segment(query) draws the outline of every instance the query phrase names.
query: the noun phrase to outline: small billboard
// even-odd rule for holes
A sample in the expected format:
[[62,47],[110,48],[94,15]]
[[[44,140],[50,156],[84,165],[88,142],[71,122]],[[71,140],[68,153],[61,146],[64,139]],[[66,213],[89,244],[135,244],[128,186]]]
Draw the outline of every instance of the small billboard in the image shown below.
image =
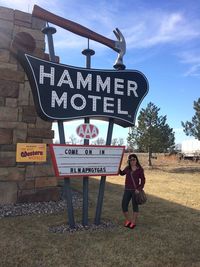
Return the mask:
[[81,176],[97,176],[118,175],[125,147],[123,146],[107,146],[85,145],[68,145],[50,144],[50,150],[52,157],[55,172],[56,176],[60,177]]
[[45,162],[46,160],[46,144],[34,143],[19,143],[17,144],[16,155],[16,162]]

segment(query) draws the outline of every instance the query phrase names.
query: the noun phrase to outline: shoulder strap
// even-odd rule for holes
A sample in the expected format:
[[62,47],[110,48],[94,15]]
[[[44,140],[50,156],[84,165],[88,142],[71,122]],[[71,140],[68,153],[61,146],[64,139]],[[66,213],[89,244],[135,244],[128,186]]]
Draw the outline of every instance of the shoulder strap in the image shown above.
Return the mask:
[[135,189],[136,189],[136,185],[134,179],[132,175],[132,170],[131,172],[131,178]]

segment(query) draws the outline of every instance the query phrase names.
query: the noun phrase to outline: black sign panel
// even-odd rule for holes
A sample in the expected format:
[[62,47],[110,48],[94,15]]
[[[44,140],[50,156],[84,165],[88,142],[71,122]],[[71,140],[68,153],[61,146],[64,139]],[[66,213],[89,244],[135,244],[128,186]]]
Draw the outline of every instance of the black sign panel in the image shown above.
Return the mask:
[[148,82],[145,76],[141,73],[137,71],[127,70],[120,71],[110,70],[103,70],[79,68],[71,66],[59,64],[43,60],[27,54],[21,54],[19,59],[23,66],[30,82],[36,108],[38,114],[42,119],[54,121],[62,120],[63,121],[88,117],[95,119],[107,120],[112,117],[115,123],[124,127],[128,127],[134,125],[137,110],[142,100],[148,91]]

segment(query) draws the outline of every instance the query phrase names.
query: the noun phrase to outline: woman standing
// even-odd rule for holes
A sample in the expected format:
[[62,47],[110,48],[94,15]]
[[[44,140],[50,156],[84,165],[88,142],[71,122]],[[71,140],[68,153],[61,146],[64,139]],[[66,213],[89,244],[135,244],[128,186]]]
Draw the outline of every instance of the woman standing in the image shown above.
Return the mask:
[[[125,188],[123,197],[122,202],[122,210],[125,217],[125,221],[124,226],[132,229],[136,226],[136,222],[138,215],[139,209],[135,199],[136,194],[138,194],[140,190],[142,190],[144,186],[145,182],[144,170],[143,169],[139,162],[138,157],[134,154],[130,154],[128,157],[128,163],[127,168],[126,166],[124,170],[120,170],[119,173],[121,175],[126,175],[125,184]],[[128,206],[131,199],[132,200],[132,204],[133,212],[130,217],[128,210]]]

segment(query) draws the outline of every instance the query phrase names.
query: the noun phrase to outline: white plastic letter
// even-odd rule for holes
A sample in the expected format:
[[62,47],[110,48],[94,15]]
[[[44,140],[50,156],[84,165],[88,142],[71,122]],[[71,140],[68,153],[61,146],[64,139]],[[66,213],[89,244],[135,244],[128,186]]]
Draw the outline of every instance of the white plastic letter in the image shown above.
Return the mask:
[[97,111],[97,99],[100,100],[101,100],[101,97],[100,96],[88,95],[88,98],[91,98],[93,102],[92,107],[92,111]]
[[108,103],[108,101],[114,101],[114,98],[106,97],[104,97],[104,104],[103,111],[107,113],[114,113],[114,110],[109,110],[108,107],[114,107],[114,104],[112,103]]
[[102,88],[102,92],[103,90],[104,92],[107,87],[107,93],[110,93],[110,77],[106,77],[105,81],[103,82],[100,75],[97,75],[96,80],[96,91],[99,92],[100,92],[100,87]]
[[134,81],[132,81],[128,80],[127,97],[128,96],[130,96],[130,92],[132,91],[135,97],[138,97],[138,95],[136,91],[138,88],[138,86],[136,82]]
[[82,83],[82,87],[85,88],[88,84],[88,91],[91,91],[92,89],[92,74],[88,74],[85,79],[84,81],[84,79],[81,72],[77,72],[77,89],[80,89]]
[[45,73],[44,71],[44,67],[45,66],[41,65],[40,66],[39,82],[40,84],[44,84],[44,78],[50,78],[50,85],[53,86],[54,86],[54,80],[55,72],[55,68],[53,67],[49,68],[51,69],[50,73]]
[[127,115],[128,113],[128,111],[125,111],[121,110],[121,99],[118,99],[118,114],[120,114]]
[[55,108],[55,104],[56,102],[59,107],[60,107],[63,102],[63,108],[66,109],[67,107],[67,92],[64,92],[60,98],[58,96],[56,92],[54,91],[52,91],[51,103],[51,107]]
[[[70,84],[68,85],[72,88],[74,88],[71,78],[69,74],[68,70],[64,70],[58,83],[57,86],[61,87],[63,83],[64,84]],[[65,78],[65,77],[67,77],[66,81]]]
[[[73,95],[71,99],[71,103],[72,107],[76,110],[81,110],[85,108],[86,104],[86,100],[84,96],[80,94],[77,94]],[[82,105],[81,106],[77,106],[75,103],[75,99],[77,98],[80,98],[82,101]]]
[[114,85],[114,93],[117,95],[124,95],[124,92],[122,91],[117,90],[119,89],[124,89],[124,85],[123,82],[124,84],[124,79],[121,79],[115,78]]

